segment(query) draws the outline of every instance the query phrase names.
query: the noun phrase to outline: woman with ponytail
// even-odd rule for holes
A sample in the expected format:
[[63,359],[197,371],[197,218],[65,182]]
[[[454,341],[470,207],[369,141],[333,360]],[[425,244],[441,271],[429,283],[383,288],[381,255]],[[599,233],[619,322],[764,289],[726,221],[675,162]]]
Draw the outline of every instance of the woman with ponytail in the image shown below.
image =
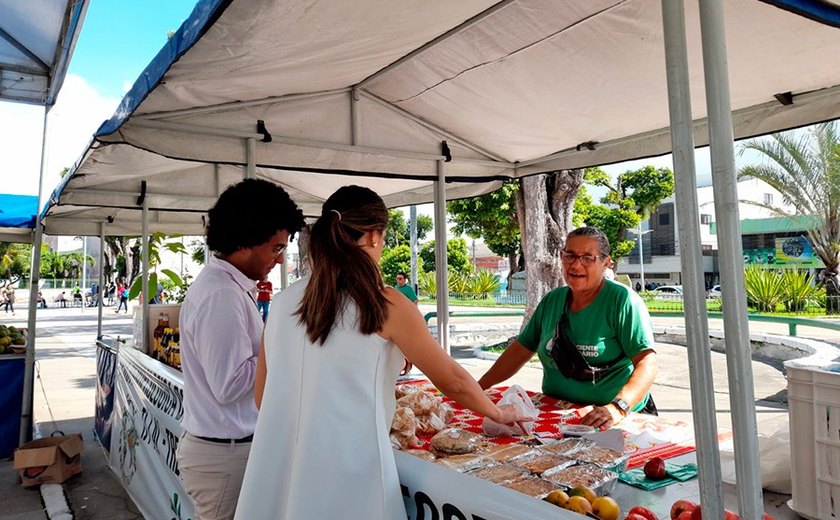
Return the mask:
[[528,420],[510,407],[498,407],[489,400],[473,378],[437,345],[415,305],[395,289],[385,286],[378,265],[382,252],[389,213],[381,198],[370,189],[346,185],[328,198],[310,233],[310,275],[279,294],[271,308],[258,364],[255,397],[260,413],[236,515],[236,519],[305,519],[352,518],[403,520],[407,518],[388,431],[395,409],[394,386],[405,357],[414,364],[443,392],[465,406],[502,424]]

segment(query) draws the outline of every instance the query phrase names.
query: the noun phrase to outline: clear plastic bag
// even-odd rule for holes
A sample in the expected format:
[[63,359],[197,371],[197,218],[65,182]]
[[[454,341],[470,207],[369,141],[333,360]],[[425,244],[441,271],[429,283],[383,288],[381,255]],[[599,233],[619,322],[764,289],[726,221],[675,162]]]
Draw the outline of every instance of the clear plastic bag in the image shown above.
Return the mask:
[[[513,405],[521,415],[536,419],[538,415],[537,409],[534,405],[526,391],[520,385],[513,385],[503,392],[501,399],[497,402],[498,406],[509,405]],[[508,425],[500,424],[486,417],[484,417],[482,424],[483,431],[487,436],[498,437],[524,435],[530,434],[533,429],[533,422],[524,422],[525,431],[518,425]]]

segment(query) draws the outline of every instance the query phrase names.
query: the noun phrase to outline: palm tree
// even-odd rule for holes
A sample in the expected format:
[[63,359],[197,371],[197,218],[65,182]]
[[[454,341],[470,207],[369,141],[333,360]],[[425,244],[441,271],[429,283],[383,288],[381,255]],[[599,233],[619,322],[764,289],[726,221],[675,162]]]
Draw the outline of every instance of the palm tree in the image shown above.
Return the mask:
[[750,203],[769,209],[779,215],[806,224],[808,237],[816,254],[826,266],[818,278],[826,290],[828,314],[840,313],[840,135],[836,121],[813,126],[804,134],[800,131],[770,134],[769,139],[755,139],[744,142],[739,153],[753,149],[771,160],[765,163],[743,167],[738,173],[739,178],[753,177],[765,182],[782,194],[784,204],[793,207],[793,211],[788,211],[778,205],[754,202]]

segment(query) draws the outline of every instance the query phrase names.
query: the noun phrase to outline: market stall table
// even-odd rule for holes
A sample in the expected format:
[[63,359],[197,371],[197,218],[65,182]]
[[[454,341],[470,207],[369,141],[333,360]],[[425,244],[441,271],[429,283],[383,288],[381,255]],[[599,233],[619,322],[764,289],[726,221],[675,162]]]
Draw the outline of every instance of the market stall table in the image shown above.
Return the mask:
[[[181,373],[134,348],[115,342],[99,342],[96,422],[99,439],[110,452],[110,466],[141,511],[147,518],[192,517],[192,506],[183,489],[178,475],[175,451],[181,432],[183,378]],[[577,514],[496,484],[396,451],[395,456],[409,517],[414,520],[451,519],[480,520],[567,518],[580,519]],[[632,413],[622,424],[627,430],[625,437],[635,444],[629,460],[629,466],[637,466],[655,454],[667,457],[682,453],[675,461],[694,462],[692,427],[688,423]],[[698,482],[694,479],[648,492],[618,482],[611,493],[625,512],[635,505],[644,505],[666,519],[671,505],[678,498],[699,499]],[[559,436],[558,424],[578,421],[584,409],[537,394],[532,394],[543,416],[538,422],[537,433],[544,436]],[[455,419],[448,425],[480,430],[480,418],[456,406]],[[521,438],[498,438],[499,443],[521,442]],[[493,397],[501,395],[501,388],[490,390]]]

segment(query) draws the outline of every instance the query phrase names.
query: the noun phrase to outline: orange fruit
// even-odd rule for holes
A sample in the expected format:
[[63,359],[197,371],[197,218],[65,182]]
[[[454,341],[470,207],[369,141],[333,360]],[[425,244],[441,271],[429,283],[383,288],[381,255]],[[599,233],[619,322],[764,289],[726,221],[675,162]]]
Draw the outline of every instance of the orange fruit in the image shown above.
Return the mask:
[[553,504],[564,508],[570,496],[564,491],[559,489],[550,492],[546,497],[546,501]]
[[576,495],[574,496],[570,496],[566,504],[565,509],[566,509],[582,514],[592,513],[592,507],[590,502],[582,496]]
[[610,497],[604,496],[596,498],[591,504],[592,506],[592,513],[604,520],[618,520],[620,513],[620,509],[618,503]]
[[584,498],[589,502],[592,503],[597,497],[596,493],[591,489],[587,487],[583,486],[579,486],[571,489],[568,493],[570,497],[575,496],[580,496]]

